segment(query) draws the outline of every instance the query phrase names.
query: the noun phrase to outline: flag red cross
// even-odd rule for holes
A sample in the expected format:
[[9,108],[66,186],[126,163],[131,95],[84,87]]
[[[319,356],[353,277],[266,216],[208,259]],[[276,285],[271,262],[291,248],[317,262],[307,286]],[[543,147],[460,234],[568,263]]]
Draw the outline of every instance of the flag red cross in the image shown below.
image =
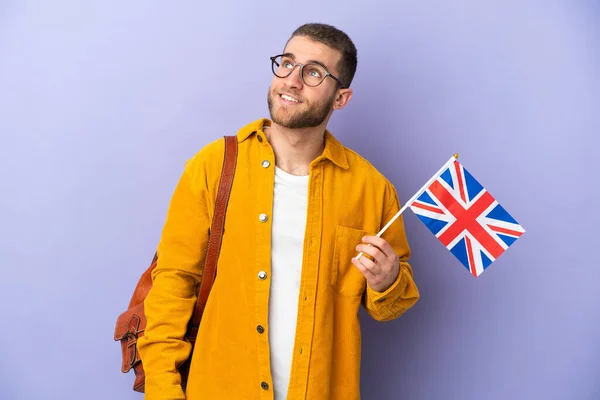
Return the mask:
[[[486,191],[468,208],[463,207],[445,187],[438,181],[434,181],[429,189],[432,193],[456,220],[438,238],[446,247],[458,236],[465,230],[469,231],[474,238],[495,258],[499,257],[504,250],[498,243],[485,229],[476,219],[493,204],[494,198]],[[461,197],[464,196],[464,188],[460,185]]]

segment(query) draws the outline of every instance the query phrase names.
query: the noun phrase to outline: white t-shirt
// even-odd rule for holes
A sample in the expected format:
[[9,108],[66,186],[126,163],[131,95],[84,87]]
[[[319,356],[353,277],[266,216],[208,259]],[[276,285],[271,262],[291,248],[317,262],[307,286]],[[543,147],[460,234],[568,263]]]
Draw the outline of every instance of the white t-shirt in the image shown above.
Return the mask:
[[276,167],[275,174],[273,214],[272,226],[271,281],[269,305],[269,336],[271,355],[271,368],[275,400],[282,400],[286,399],[290,375],[295,335],[302,266],[308,195],[308,184],[309,176],[294,176]]

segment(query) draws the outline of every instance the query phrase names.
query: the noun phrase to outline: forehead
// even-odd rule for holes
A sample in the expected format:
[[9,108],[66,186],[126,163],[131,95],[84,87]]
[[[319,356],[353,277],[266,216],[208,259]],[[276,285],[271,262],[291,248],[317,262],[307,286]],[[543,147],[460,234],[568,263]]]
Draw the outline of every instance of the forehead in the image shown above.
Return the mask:
[[337,73],[337,65],[341,58],[341,53],[337,50],[333,49],[322,43],[302,36],[294,36],[288,43],[283,53],[288,53],[292,54],[297,62],[304,63],[311,61],[318,61],[324,64],[331,73]]

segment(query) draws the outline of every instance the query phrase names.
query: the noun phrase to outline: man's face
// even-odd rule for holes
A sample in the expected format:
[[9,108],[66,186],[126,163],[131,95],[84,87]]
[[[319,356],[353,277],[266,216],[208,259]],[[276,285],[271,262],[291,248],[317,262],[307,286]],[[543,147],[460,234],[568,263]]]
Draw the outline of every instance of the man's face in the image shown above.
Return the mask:
[[[320,85],[313,87],[305,85],[300,77],[300,68],[298,65],[289,76],[285,78],[274,77],[268,93],[268,104],[272,121],[281,126],[292,129],[308,128],[321,125],[330,115],[337,93],[338,86],[334,79],[327,77]],[[341,58],[341,53],[319,42],[314,41],[306,37],[296,36],[291,39],[286,47],[284,53],[289,54],[295,62],[303,64],[316,61],[324,65],[331,74],[338,76],[337,65]]]

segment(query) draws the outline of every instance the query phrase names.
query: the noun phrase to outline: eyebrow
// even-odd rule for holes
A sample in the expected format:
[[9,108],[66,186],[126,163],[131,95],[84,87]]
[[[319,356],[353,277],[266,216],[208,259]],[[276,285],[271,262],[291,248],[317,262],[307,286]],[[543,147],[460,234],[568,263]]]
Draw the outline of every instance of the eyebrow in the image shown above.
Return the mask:
[[[308,60],[307,64],[308,63],[311,63],[316,64],[322,66],[325,70],[329,71],[329,68],[323,63],[317,60]],[[295,60],[295,57],[293,53],[285,53],[281,55],[284,56],[286,56],[291,58]]]

